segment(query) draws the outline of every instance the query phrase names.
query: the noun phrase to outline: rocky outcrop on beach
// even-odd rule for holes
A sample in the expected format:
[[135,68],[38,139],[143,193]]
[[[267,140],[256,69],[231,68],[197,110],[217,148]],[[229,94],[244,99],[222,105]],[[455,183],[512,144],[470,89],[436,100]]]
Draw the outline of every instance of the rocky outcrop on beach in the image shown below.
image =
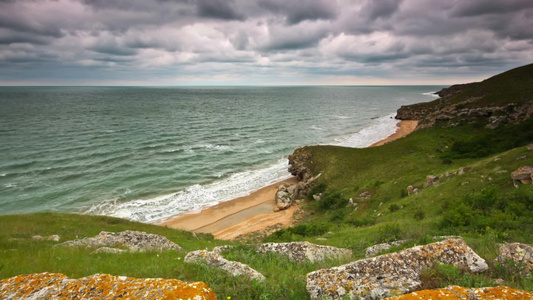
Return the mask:
[[500,254],[496,259],[496,261],[503,265],[507,264],[510,260],[514,262],[523,268],[521,271],[525,275],[530,275],[531,272],[533,272],[533,246],[521,243],[509,243],[501,246],[499,250]]
[[293,200],[294,200],[296,185],[283,184],[278,187],[278,191],[276,193],[276,206],[278,210],[283,210],[288,208],[293,204]]
[[262,253],[279,253],[289,258],[289,260],[299,263],[306,261],[314,262],[323,261],[328,258],[352,258],[352,251],[348,249],[319,245],[307,242],[290,242],[288,243],[266,243],[258,245],[257,252]]
[[98,274],[78,279],[70,279],[61,273],[41,273],[37,274],[22,275],[0,280],[0,299],[7,299],[129,299],[187,299],[210,300],[217,299],[215,294],[204,282],[185,282],[175,279],[168,279],[136,278],[103,274]]
[[132,252],[157,251],[168,251],[166,250],[182,251],[183,249],[178,245],[163,236],[137,231],[129,231],[118,232],[118,233],[102,231],[97,236],[90,238],[86,238],[64,242],[58,246],[67,246],[92,248],[109,247],[113,248],[118,247],[123,247]]
[[446,264],[452,264],[474,273],[485,272],[488,268],[486,262],[478,255],[461,239],[450,239],[444,241],[411,248],[397,252],[360,260],[333,268],[320,270],[307,274],[307,289],[312,299],[333,298],[340,298],[346,296],[368,299],[381,298],[408,293],[419,289],[422,284],[419,273],[425,269],[432,267],[437,261]]
[[208,266],[212,268],[217,268],[225,271],[233,276],[244,276],[252,280],[264,281],[265,277],[260,273],[247,265],[239,262],[230,261],[224,258],[219,254],[214,252],[210,252],[206,250],[200,250],[196,251],[190,252],[186,255],[184,262],[188,262],[204,263]]
[[469,300],[502,299],[533,299],[533,292],[515,289],[503,286],[494,287],[472,288],[468,288],[457,286],[449,286],[445,288],[432,290],[423,290],[395,297],[385,298],[388,300],[410,300],[441,299],[448,299],[452,300],[459,299]]

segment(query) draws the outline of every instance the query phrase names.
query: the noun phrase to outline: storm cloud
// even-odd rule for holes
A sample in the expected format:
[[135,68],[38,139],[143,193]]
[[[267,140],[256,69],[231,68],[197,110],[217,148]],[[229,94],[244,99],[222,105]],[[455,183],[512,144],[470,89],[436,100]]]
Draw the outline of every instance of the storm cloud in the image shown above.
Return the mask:
[[15,1],[0,1],[0,85],[139,85],[250,84],[255,85],[308,84],[447,84],[479,80],[505,70],[533,62],[533,2],[528,0],[473,0],[467,1],[389,0],[379,1],[363,0],[158,0],[19,0]]

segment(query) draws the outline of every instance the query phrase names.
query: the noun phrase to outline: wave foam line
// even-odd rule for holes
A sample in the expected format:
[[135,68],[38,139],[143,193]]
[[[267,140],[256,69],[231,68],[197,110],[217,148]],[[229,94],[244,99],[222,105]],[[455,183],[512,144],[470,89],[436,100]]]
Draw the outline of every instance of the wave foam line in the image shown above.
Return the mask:
[[370,126],[366,127],[359,131],[353,134],[339,138],[335,139],[335,141],[332,145],[356,148],[364,148],[384,139],[395,133],[397,129],[397,125],[399,120],[394,119],[395,113],[372,120],[370,123]]
[[102,202],[94,205],[83,213],[117,217],[145,223],[157,223],[180,214],[200,211],[202,209],[226,201],[247,195],[254,191],[266,186],[288,178],[292,175],[287,172],[288,164],[287,158],[279,159],[275,164],[256,170],[249,170],[234,174],[224,179],[216,181],[212,183],[203,185],[193,185],[182,191],[149,199],[141,199],[124,202],[121,202],[116,199]]

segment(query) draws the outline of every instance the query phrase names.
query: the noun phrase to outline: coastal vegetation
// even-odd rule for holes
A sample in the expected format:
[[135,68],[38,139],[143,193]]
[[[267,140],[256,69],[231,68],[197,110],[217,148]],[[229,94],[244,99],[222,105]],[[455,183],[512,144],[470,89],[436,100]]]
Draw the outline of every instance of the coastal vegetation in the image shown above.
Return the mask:
[[[495,261],[501,243],[512,242],[533,243],[533,189],[531,184],[514,184],[510,174],[522,166],[533,165],[533,152],[525,146],[533,142],[533,118],[489,128],[487,116],[467,120],[436,120],[434,124],[393,142],[379,147],[359,149],[331,146],[310,146],[303,149],[308,155],[304,165],[315,175],[321,174],[306,197],[295,226],[279,230],[268,236],[251,235],[235,242],[216,240],[209,234],[198,234],[109,217],[52,213],[0,216],[0,279],[20,274],[42,272],[59,272],[73,278],[99,273],[139,277],[157,277],[206,282],[221,299],[302,299],[309,297],[305,287],[307,272],[347,263],[347,259],[331,259],[323,262],[295,264],[283,256],[274,254],[260,255],[241,245],[257,241],[270,242],[304,241],[351,249],[355,259],[365,258],[365,248],[380,243],[402,241],[381,253],[396,251],[433,242],[439,236],[459,235],[488,263],[489,271],[483,274],[473,275],[450,265],[436,264],[421,275],[425,288],[443,287],[451,284],[473,287],[504,285],[525,290],[533,290],[533,276],[519,275],[525,266],[515,263],[501,264]],[[93,236],[103,231],[137,230],[162,235],[181,246],[185,252],[92,254],[91,250],[55,247],[56,242],[35,240],[32,236],[57,234],[64,240]],[[456,104],[475,97],[481,97],[477,104],[464,104],[461,109],[497,105],[511,107],[518,102],[532,101],[533,69],[530,65],[454,91],[447,103]],[[183,262],[186,253],[193,250],[207,249],[226,244],[238,246],[223,253],[227,259],[243,262],[265,275],[266,282],[251,281],[243,277],[232,277],[220,270]],[[418,105],[427,108],[444,103],[439,101]]]

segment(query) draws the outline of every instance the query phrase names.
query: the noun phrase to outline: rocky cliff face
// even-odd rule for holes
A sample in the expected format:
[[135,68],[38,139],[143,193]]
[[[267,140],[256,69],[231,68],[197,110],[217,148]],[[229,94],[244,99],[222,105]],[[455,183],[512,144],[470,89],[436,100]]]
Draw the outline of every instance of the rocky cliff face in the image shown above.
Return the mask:
[[431,127],[438,121],[448,121],[448,127],[452,127],[464,123],[475,121],[481,117],[487,120],[487,127],[494,128],[501,125],[519,123],[533,117],[533,100],[520,104],[512,103],[501,106],[477,107],[464,107],[468,104],[481,99],[479,98],[469,98],[463,101],[448,105],[447,98],[441,98],[431,105],[429,103],[425,103],[403,106],[397,111],[396,119],[403,120],[417,120],[420,122],[417,129]]
[[289,155],[288,159],[290,164],[288,171],[294,176],[296,176],[299,181],[306,181],[312,177],[312,173],[310,169],[306,165],[311,158],[311,155],[304,146],[296,149],[293,154]]

